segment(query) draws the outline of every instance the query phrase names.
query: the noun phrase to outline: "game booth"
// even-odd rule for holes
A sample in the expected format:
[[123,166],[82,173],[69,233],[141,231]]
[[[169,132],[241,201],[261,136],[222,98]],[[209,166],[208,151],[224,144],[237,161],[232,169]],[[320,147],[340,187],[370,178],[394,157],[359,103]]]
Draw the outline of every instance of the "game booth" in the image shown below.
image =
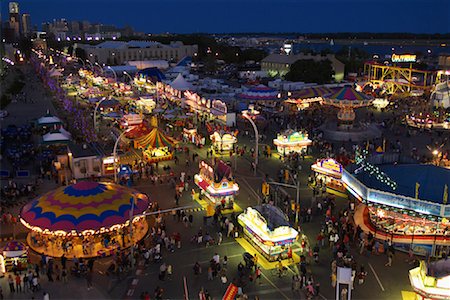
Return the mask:
[[212,147],[216,155],[225,155],[230,153],[234,148],[234,146],[237,142],[237,138],[235,133],[230,133],[223,131],[215,131],[210,137],[210,138],[212,142]]
[[450,206],[447,202],[448,198],[448,185],[450,181],[450,170],[445,168],[432,165],[413,164],[375,165],[357,155],[355,159],[355,164],[350,165],[343,169],[342,182],[351,197],[360,203],[355,210],[354,217],[355,223],[365,231],[370,232],[380,239],[391,240],[397,249],[407,252],[411,250],[418,255],[439,257],[450,250]]
[[[53,257],[61,257],[64,253],[67,258],[73,257],[82,258],[107,256],[138,242],[145,236],[148,230],[148,225],[144,213],[150,204],[147,196],[137,191],[117,184],[102,182],[81,181],[72,185],[60,187],[37,198],[25,205],[22,209],[20,215],[21,223],[30,230],[27,239],[27,243],[35,252]],[[132,230],[130,234],[130,220],[132,224]]]
[[321,181],[325,184],[328,189],[342,193],[346,191],[344,186],[341,181],[342,175],[342,165],[334,159],[329,158],[319,160],[314,164],[311,167],[315,174],[315,180],[316,184]]
[[439,300],[450,299],[450,260],[442,259],[428,263],[421,260],[419,266],[409,271],[409,277],[411,286],[416,294],[416,300]]
[[167,161],[173,159],[174,146],[176,145],[177,141],[170,137],[166,135],[161,131],[157,128],[153,128],[151,132],[148,134],[135,139],[134,142],[134,148],[142,149],[145,160],[149,162],[154,162]]
[[275,146],[277,146],[277,150],[280,155],[287,155],[293,152],[300,153],[306,153],[307,147],[312,144],[312,141],[308,138],[308,134],[288,129],[282,133],[278,134],[276,139],[273,141]]
[[0,277],[3,277],[6,272],[22,271],[27,269],[28,265],[28,251],[27,247],[24,243],[17,241],[13,240],[8,242],[3,248],[2,254],[0,254]]
[[194,175],[194,182],[200,189],[200,196],[207,200],[208,204],[211,204],[215,208],[219,206],[223,209],[233,209],[234,201],[235,196],[239,193],[239,187],[232,175],[231,167],[224,162],[216,159],[214,163],[210,165],[204,161],[199,162],[199,173]]
[[253,246],[269,261],[275,261],[287,258],[289,247],[298,239],[298,232],[293,228],[290,225],[287,218],[280,208],[267,204],[262,204],[264,205],[253,207],[255,208],[249,207],[242,213],[238,217],[238,222],[242,227],[245,239]]
[[190,128],[192,129],[184,128],[183,129],[183,139],[188,142],[193,144],[199,147],[202,147],[205,143],[205,137],[201,136],[198,132],[196,128]]

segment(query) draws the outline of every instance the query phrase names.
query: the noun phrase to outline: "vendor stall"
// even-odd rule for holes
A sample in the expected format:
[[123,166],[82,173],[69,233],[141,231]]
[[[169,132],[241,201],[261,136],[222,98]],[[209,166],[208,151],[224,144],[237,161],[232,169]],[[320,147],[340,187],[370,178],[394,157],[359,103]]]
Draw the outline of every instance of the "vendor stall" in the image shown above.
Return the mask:
[[143,120],[142,116],[141,116],[137,114],[127,114],[123,116],[123,117],[120,124],[122,128],[128,128],[126,127],[136,126],[142,124]]
[[253,208],[249,207],[242,213],[238,217],[238,222],[242,227],[244,233],[244,237],[269,261],[276,261],[279,259],[287,258],[289,248],[296,240],[298,236],[298,232],[293,228],[290,225],[287,218],[279,208],[268,204],[264,204],[261,206],[257,206]]
[[308,138],[308,134],[289,129],[284,132],[277,135],[277,138],[273,141],[275,146],[277,146],[277,150],[280,155],[287,155],[293,152],[302,153],[306,153],[307,149],[307,146],[311,145],[312,141]]
[[230,133],[223,131],[215,131],[210,137],[210,138],[212,142],[212,150],[213,148],[215,154],[218,155],[229,154],[229,152],[233,150],[234,146],[237,142],[237,138],[235,134],[236,133]]
[[342,173],[342,165],[335,160],[331,158],[326,158],[328,159],[323,159],[319,160],[310,167],[315,173],[315,186],[319,186],[324,183],[328,189],[335,190],[339,192],[344,192],[346,191],[341,181]]
[[12,240],[14,241],[9,241],[3,249],[2,255],[0,255],[0,276],[7,272],[11,272],[20,271],[26,270],[28,265],[28,256],[27,247],[24,243]]
[[220,160],[216,160],[215,164],[211,166],[202,160],[199,165],[199,174],[194,175],[194,181],[201,191],[201,195],[205,196],[206,200],[211,203],[215,207],[219,206],[223,209],[233,208],[235,195],[237,195],[239,188],[232,175],[232,171],[230,166]]
[[143,155],[146,160],[150,162],[154,162],[171,160],[173,157],[173,148],[177,141],[168,136],[161,132],[158,128],[154,128],[149,134],[141,137],[134,140],[134,147],[143,150]]
[[419,266],[409,271],[409,277],[411,285],[415,292],[417,300],[446,299],[450,299],[450,260],[444,259],[428,263],[424,261],[421,261]]
[[147,196],[136,191],[117,184],[102,182],[81,181],[73,185],[60,187],[41,196],[30,202],[23,207],[20,214],[21,223],[30,230],[27,239],[29,246],[38,253],[58,258],[64,254],[68,257],[92,257],[110,255],[121,249],[126,248],[140,241],[147,233],[148,225],[143,214],[149,206],[149,201]]
[[205,137],[202,136],[198,133],[196,128],[189,129],[187,128],[183,128],[183,140],[190,143],[194,144],[199,147],[203,146],[205,143]]

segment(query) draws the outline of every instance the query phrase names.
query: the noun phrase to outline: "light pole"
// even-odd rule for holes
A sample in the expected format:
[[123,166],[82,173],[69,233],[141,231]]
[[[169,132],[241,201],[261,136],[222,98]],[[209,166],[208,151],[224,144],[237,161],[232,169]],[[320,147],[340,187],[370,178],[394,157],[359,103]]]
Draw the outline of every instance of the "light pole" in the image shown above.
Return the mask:
[[133,79],[130,74],[125,71],[123,71],[123,74],[128,76],[128,77],[130,80],[130,84],[132,84],[133,80]]
[[259,113],[256,109],[255,111],[253,106],[249,106],[249,110],[246,110],[242,111],[242,113],[243,117],[247,119],[251,124],[254,130],[255,134],[255,159],[254,174],[256,177],[256,172],[258,164],[258,151],[259,133],[257,127],[252,118],[259,114]]
[[295,219],[295,223],[298,224],[298,220],[299,216],[298,214],[298,210],[300,198],[300,182],[298,174],[297,177],[296,184],[294,185],[277,182],[271,181],[267,183],[269,184],[276,185],[285,187],[292,188],[296,189],[296,204]]
[[103,68],[96,62],[95,61],[94,65],[98,66],[98,67],[100,71],[102,76],[104,73]]
[[97,116],[96,116],[98,108],[99,108],[101,103],[107,99],[104,96],[96,105],[95,109],[94,110],[94,130],[97,130]]
[[125,134],[131,130],[131,128],[128,128],[128,129],[124,131],[118,136],[114,146],[113,153],[113,158],[114,176],[114,183],[117,183],[117,171],[116,164],[117,148],[120,140]]
[[115,80],[116,83],[117,81],[117,75],[113,68],[112,68],[109,66],[107,66],[107,69],[111,70],[113,72]]

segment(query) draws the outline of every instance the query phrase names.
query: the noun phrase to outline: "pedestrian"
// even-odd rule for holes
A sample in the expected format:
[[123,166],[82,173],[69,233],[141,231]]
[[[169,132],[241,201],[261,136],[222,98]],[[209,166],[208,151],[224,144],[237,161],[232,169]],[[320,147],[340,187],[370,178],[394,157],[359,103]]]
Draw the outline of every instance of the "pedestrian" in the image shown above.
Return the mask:
[[67,283],[68,281],[67,276],[67,272],[66,268],[63,268],[61,272],[61,276],[62,280],[63,283]]
[[388,251],[387,257],[388,255],[388,262],[384,265],[390,267],[392,266],[393,259],[393,255],[395,255],[391,252],[393,251]]
[[256,267],[255,276],[255,284],[257,281],[260,286],[261,282],[261,271],[259,266]]
[[86,278],[87,288],[88,291],[92,289],[92,280],[93,274],[92,274],[93,272],[89,270],[88,271],[86,274]]
[[17,274],[15,278],[16,287],[16,291],[18,292],[22,292],[22,280],[19,274]]
[[49,293],[45,291],[43,293],[43,300],[49,300],[50,298],[49,297]]
[[170,263],[167,267],[167,279],[169,280],[173,279],[170,277],[172,277],[173,267]]
[[190,227],[192,227],[193,223],[193,215],[191,214],[189,214],[188,218]]
[[166,273],[167,269],[167,265],[164,263],[160,266],[159,279],[159,280],[163,281],[165,278]]
[[361,266],[360,269],[360,271],[358,275],[358,281],[359,285],[363,284],[366,276],[367,276],[367,272],[365,272],[364,266]]
[[219,231],[218,234],[218,243],[216,244],[221,245],[223,239],[223,235],[221,231]]
[[14,280],[11,274],[8,277],[8,281],[11,294],[12,293],[16,292],[15,291]]
[[210,265],[208,268],[208,274],[207,272],[208,276],[208,280],[213,280],[213,271]]

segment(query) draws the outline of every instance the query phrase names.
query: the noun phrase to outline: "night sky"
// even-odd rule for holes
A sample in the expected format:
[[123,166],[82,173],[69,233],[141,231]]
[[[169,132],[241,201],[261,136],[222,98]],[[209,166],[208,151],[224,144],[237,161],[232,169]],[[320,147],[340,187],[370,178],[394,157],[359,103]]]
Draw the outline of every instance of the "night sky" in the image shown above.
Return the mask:
[[[206,32],[211,33],[240,32],[383,32],[446,33],[450,33],[450,0],[285,0],[92,0],[24,0],[19,2],[21,12],[31,13],[32,23],[40,26],[42,22],[56,18],[65,18],[69,20],[86,20],[121,26],[129,24],[137,30],[152,33],[170,32],[175,33],[185,33]],[[8,1],[2,0],[2,14],[6,13]]]

